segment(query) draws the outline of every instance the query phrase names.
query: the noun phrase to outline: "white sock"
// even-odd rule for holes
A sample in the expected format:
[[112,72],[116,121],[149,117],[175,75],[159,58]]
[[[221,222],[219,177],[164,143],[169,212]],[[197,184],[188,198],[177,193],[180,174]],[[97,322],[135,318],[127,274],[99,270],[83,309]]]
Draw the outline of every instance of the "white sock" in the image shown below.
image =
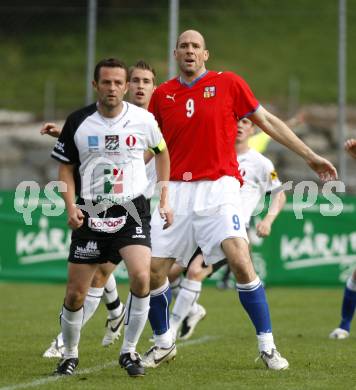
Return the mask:
[[84,313],[83,318],[83,322],[82,326],[84,326],[86,323],[93,315],[97,309],[100,303],[103,294],[104,288],[99,288],[89,287],[87,295],[84,301],[83,307]]
[[108,313],[108,317],[109,319],[113,319],[118,318],[122,311],[122,304],[120,304],[120,299],[117,290],[115,277],[112,273],[109,277],[104,289],[103,298],[103,300],[106,305],[106,306]]
[[64,346],[63,345],[63,338],[62,333],[59,333],[56,338],[58,347]]
[[183,279],[184,279],[182,275],[180,275],[172,282],[170,282],[170,285],[172,296],[175,300],[176,299],[180,290],[180,286]]
[[149,310],[150,294],[145,297],[138,297],[134,295],[130,292],[128,298],[126,305],[125,324],[124,338],[120,354],[131,352],[135,352],[137,343],[146,323],[148,315]]
[[174,342],[172,335],[172,332],[170,327],[164,334],[157,335],[153,335],[154,339],[155,345],[161,348],[170,348]]
[[274,342],[273,334],[271,333],[263,333],[258,335],[257,336],[258,344],[258,348],[260,352],[264,351],[270,354],[272,350],[272,349],[276,349]]
[[[92,316],[95,312],[100,302],[103,292],[104,288],[96,288],[90,287],[89,289],[83,305],[83,320],[82,325],[83,327],[86,323]],[[63,344],[64,345],[62,333],[59,333],[56,338],[57,340],[57,344],[60,348]]]
[[82,326],[83,320],[83,307],[76,311],[70,311],[63,306],[61,315],[60,320],[62,331],[63,341],[65,349],[64,352],[64,358],[78,358],[78,346],[80,338],[80,331]]
[[[112,290],[116,289],[116,281],[114,276],[113,273],[111,273],[105,285],[105,289],[107,292],[111,292]],[[104,294],[104,298],[105,300],[105,296]]]
[[196,302],[194,302],[188,314],[188,316],[191,316],[197,313],[198,309],[198,303]]
[[174,333],[176,333],[184,319],[188,314],[192,308],[193,304],[197,301],[200,295],[202,284],[201,282],[189,280],[184,278],[181,283],[181,287],[178,295],[175,302],[170,318],[170,325]]

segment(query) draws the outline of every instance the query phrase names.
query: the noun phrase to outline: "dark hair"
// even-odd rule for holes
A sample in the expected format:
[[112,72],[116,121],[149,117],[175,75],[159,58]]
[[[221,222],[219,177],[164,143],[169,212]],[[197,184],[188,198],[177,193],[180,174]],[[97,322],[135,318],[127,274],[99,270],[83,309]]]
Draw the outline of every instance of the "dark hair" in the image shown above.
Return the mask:
[[100,61],[99,61],[95,67],[94,74],[94,79],[97,83],[99,81],[100,69],[103,67],[120,68],[124,69],[126,74],[126,79],[128,75],[128,69],[126,65],[123,61],[113,58],[108,58]]
[[156,73],[154,69],[150,64],[143,60],[139,60],[136,64],[130,67],[128,73],[128,79],[130,82],[132,75],[133,71],[136,69],[146,70],[150,71],[153,75],[153,83],[155,83],[155,81]]

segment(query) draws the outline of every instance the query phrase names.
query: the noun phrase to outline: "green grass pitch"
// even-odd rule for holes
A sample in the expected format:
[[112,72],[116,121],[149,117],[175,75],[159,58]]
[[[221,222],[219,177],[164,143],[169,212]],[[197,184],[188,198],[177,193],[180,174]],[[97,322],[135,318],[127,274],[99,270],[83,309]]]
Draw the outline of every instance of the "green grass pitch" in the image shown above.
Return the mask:
[[[237,299],[234,291],[219,291],[207,285],[201,296],[201,303],[207,308],[208,316],[199,324],[190,342],[178,343],[178,354],[175,361],[153,370],[148,370],[144,378],[130,379],[124,370],[118,368],[117,359],[120,341],[106,350],[100,345],[104,333],[105,309],[102,304],[94,317],[82,331],[80,350],[80,363],[75,376],[56,379],[50,376],[56,365],[56,359],[43,359],[41,355],[59,330],[58,315],[64,292],[64,285],[24,284],[5,284],[0,284],[0,390],[31,389],[179,389],[187,388],[206,389],[356,389],[356,339],[353,334],[349,339],[340,341],[328,340],[328,333],[338,324],[342,289],[273,288],[267,289],[271,311],[275,337],[279,350],[290,361],[290,369],[283,372],[271,372],[266,370],[260,361],[255,364],[254,360],[258,354],[253,328]],[[150,330],[148,324],[137,350],[142,353],[149,347]],[[126,298],[128,285],[118,285],[121,296]]]

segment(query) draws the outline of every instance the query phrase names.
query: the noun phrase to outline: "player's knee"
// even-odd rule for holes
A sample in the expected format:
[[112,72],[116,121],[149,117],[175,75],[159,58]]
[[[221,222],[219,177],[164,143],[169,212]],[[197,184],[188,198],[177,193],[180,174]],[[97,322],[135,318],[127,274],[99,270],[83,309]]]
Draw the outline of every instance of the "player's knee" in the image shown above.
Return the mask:
[[248,283],[252,281],[256,278],[256,275],[253,264],[250,257],[249,256],[238,259],[235,259],[235,261],[229,261],[229,265],[231,270],[235,276],[236,280],[240,283]]
[[137,272],[135,276],[135,280],[140,284],[144,285],[149,284],[150,276],[150,271],[148,270],[144,270]]
[[134,278],[131,282],[130,287],[131,291],[137,296],[145,296],[149,293],[150,289],[150,273],[144,270],[137,273],[136,273]]
[[193,267],[188,269],[186,276],[187,279],[197,281],[201,281],[204,277],[204,270],[201,266],[200,268],[196,267]]
[[65,300],[65,306],[70,310],[76,310],[80,308],[83,304],[85,299],[86,293],[86,292],[78,290],[70,289],[67,292]]
[[102,274],[103,273],[96,273],[93,278],[91,283],[91,287],[97,288],[101,288],[105,286],[107,280],[107,276]]
[[240,256],[242,257],[237,257],[230,259],[229,260],[229,265],[232,271],[235,272],[235,270],[239,272],[241,272],[246,269],[248,269],[252,266],[252,262],[250,257],[248,256]]

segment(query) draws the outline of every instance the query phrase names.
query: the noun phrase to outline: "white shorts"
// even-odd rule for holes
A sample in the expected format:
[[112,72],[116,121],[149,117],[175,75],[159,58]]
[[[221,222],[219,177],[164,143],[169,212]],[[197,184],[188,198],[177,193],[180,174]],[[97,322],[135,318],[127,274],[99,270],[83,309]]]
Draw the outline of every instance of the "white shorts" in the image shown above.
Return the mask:
[[156,207],[153,214],[151,224],[152,257],[173,258],[185,268],[195,251],[200,246],[206,264],[213,264],[226,257],[221,248],[221,244],[225,239],[235,237],[243,238],[248,242],[240,199],[240,184],[236,178],[225,176],[215,181],[177,182],[171,182],[169,187],[170,205],[174,213],[174,223],[168,228],[163,230],[163,222]]

